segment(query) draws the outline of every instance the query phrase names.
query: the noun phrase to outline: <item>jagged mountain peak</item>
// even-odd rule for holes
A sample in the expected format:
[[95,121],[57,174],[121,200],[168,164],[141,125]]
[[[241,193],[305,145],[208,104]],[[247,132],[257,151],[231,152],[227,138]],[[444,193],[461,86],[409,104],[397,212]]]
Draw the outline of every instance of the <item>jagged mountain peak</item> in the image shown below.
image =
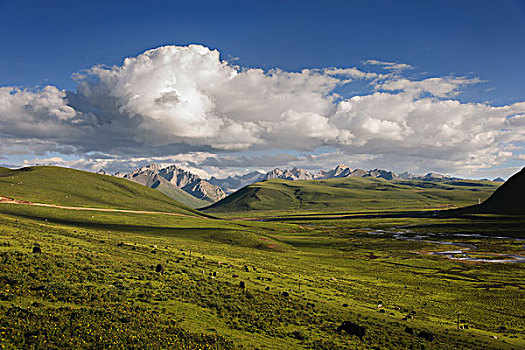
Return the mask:
[[[158,183],[158,178],[161,178],[173,186],[183,190],[194,197],[205,200],[209,202],[214,202],[225,197],[226,195],[220,187],[212,184],[187,170],[174,165],[163,167],[158,164],[150,164],[124,175],[123,177],[133,181],[138,182],[140,176],[140,183],[146,184],[151,187]],[[150,178],[150,181],[144,178]]]

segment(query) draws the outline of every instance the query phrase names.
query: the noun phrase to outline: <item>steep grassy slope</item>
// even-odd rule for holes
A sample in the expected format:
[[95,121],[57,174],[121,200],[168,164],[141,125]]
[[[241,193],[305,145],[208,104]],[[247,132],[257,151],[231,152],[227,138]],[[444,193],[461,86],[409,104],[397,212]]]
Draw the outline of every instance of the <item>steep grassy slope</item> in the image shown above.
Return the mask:
[[436,182],[414,181],[389,181],[381,179],[361,178],[341,178],[343,179],[293,181],[279,180],[271,180],[250,185],[234,193],[220,201],[204,209],[209,212],[230,212],[256,210],[318,210],[322,209],[331,210],[372,210],[405,209],[423,209],[431,207],[468,205],[486,199],[500,184],[488,181],[458,181]]
[[159,176],[148,176],[141,174],[139,174],[130,179],[130,180],[137,183],[153,188],[157,190],[171,198],[179,202],[192,208],[198,208],[207,206],[213,201],[200,199],[194,196],[189,194],[183,190],[172,184],[165,179]]
[[111,208],[169,212],[196,215],[200,215],[192,209],[171,199],[160,192],[139,184],[123,179],[60,167],[41,166],[13,170],[6,168],[0,168],[0,196],[41,203],[70,206],[84,207]]

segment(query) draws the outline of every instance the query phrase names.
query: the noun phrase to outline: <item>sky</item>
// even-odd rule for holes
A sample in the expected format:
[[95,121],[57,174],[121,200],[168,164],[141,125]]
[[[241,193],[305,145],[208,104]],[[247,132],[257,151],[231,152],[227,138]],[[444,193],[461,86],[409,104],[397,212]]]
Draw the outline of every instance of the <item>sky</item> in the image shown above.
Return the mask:
[[148,163],[177,164],[206,177],[214,175],[220,177],[257,170],[298,167],[313,170],[334,168],[340,162],[354,168],[381,169],[422,174],[432,171],[468,178],[508,178],[525,164],[525,1],[219,1],[0,1],[0,166],[17,167],[39,164],[61,165],[87,170],[128,171]]

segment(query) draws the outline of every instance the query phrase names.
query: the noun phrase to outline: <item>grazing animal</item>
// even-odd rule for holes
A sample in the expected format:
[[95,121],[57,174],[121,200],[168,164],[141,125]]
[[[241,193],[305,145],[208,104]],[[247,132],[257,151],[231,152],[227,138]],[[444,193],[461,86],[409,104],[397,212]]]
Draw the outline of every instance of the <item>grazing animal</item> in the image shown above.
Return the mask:
[[285,291],[283,292],[282,292],[281,296],[285,297],[289,297],[289,293]]
[[410,327],[406,326],[408,327],[405,327],[405,332],[412,335],[414,334],[414,330]]
[[244,289],[245,287],[245,282],[244,281],[240,281],[239,286],[240,288]]
[[153,254],[157,254],[157,251],[156,250],[152,250],[151,253]]
[[161,274],[162,275],[164,271],[164,269],[162,265],[160,264],[159,263],[156,267],[156,272]]
[[265,290],[268,291],[270,290],[270,287],[268,286],[266,286]]
[[337,331],[345,331],[347,334],[359,336],[361,338],[365,335],[366,331],[366,328],[364,327],[349,321],[343,321],[341,325],[337,328]]
[[38,246],[34,246],[32,252],[35,253],[40,253],[42,252],[40,247]]
[[240,276],[236,274],[233,274],[232,276],[233,278],[237,278]]
[[418,335],[418,337],[422,338],[428,341],[433,341],[435,339],[435,335],[433,333],[426,331],[421,331]]
[[343,307],[348,307],[348,304],[347,303],[343,303],[342,306]]

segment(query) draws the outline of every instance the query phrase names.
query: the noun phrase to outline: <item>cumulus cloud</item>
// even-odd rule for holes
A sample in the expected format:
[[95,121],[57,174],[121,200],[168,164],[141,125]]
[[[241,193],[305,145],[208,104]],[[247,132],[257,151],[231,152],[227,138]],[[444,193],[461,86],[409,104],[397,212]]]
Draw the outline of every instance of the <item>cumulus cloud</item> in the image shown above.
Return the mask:
[[[11,87],[0,87],[0,151],[4,154],[28,153],[38,155],[49,153],[79,156],[101,167],[115,168],[124,161],[132,164],[163,159],[195,166],[220,167],[264,163],[321,161],[319,157],[308,157],[308,152],[324,147],[347,159],[361,159],[388,162],[379,166],[395,168],[393,163],[408,159],[433,169],[479,169],[503,162],[522,152],[525,135],[525,102],[499,107],[488,105],[461,102],[453,98],[466,86],[480,82],[478,78],[454,77],[438,77],[415,80],[400,76],[401,70],[413,68],[407,64],[369,60],[365,64],[379,66],[397,73],[382,74],[362,71],[356,68],[316,68],[293,72],[240,67],[221,59],[219,52],[199,45],[160,47],[126,59],[119,67],[96,66],[73,75],[78,85],[76,91],[64,91],[50,85],[38,91]],[[351,85],[354,80],[367,81],[376,89],[372,93],[341,96],[339,92],[342,86]],[[271,156],[249,157],[245,152],[274,152],[283,149],[292,151],[288,159]]]

